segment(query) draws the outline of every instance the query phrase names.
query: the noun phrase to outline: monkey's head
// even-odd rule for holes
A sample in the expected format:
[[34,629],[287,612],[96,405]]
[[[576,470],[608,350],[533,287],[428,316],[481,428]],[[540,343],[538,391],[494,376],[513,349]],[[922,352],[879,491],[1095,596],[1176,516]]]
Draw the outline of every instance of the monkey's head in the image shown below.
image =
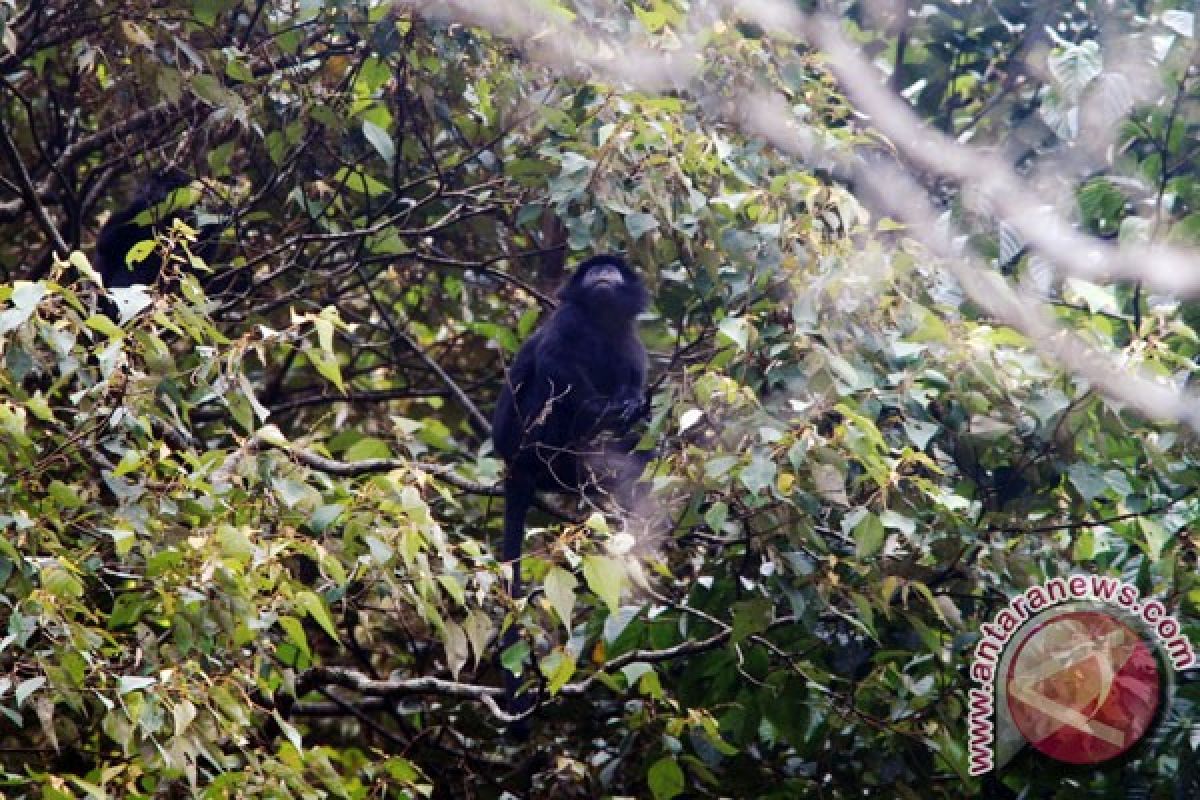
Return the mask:
[[563,302],[577,305],[590,311],[630,318],[645,310],[649,301],[649,296],[640,278],[619,255],[607,254],[589,258],[577,267],[571,278],[559,294]]

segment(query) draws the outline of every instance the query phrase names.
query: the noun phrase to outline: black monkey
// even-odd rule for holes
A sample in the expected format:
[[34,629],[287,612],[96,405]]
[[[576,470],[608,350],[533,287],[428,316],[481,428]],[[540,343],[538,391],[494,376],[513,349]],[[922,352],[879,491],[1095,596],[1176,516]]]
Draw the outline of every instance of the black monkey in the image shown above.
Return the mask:
[[[645,409],[646,354],[635,327],[636,316],[648,306],[648,295],[638,275],[617,255],[600,255],[582,262],[558,296],[562,303],[520,349],[510,369],[493,414],[493,438],[496,451],[506,462],[502,559],[511,565],[510,596],[521,595],[520,563],[526,516],[536,491],[572,492],[594,487],[615,492],[620,499],[639,475],[644,464],[630,454],[638,437],[630,431]],[[514,643],[516,634],[511,627],[501,647]]]
[[[635,318],[647,306],[648,296],[640,279],[619,256],[601,255],[583,262],[560,293],[561,305],[521,348],[510,370],[494,411],[493,436],[496,451],[506,462],[503,559],[514,562],[513,595],[520,593],[520,577],[515,560],[520,556],[526,512],[537,490],[569,492],[591,487],[620,489],[616,482],[625,476],[618,463],[629,450],[628,432],[645,407],[646,354],[635,327]],[[625,441],[596,441],[605,431]]]
[[[111,215],[98,233],[95,249],[95,266],[106,288],[123,288],[138,284],[153,286],[158,280],[163,268],[162,254],[158,245],[152,246],[141,260],[129,261],[130,251],[141,242],[154,242],[156,232],[168,230],[173,219],[182,217],[193,227],[200,227],[196,243],[191,246],[191,252],[208,263],[215,254],[220,225],[198,225],[188,209],[181,206],[183,198],[174,193],[192,184],[192,178],[181,169],[172,168],[153,175],[136,193],[129,206]],[[214,275],[202,275],[201,280],[210,294],[237,290],[245,286],[239,282],[240,273],[224,272]]]
[[154,240],[155,228],[165,228],[176,210],[166,207],[173,192],[189,185],[192,179],[182,170],[171,169],[154,175],[138,190],[129,206],[112,214],[101,229],[96,240],[96,268],[102,277],[106,288],[124,288],[135,284],[154,285],[162,268],[162,258],[156,246],[140,261],[128,262],[129,253],[137,243]]

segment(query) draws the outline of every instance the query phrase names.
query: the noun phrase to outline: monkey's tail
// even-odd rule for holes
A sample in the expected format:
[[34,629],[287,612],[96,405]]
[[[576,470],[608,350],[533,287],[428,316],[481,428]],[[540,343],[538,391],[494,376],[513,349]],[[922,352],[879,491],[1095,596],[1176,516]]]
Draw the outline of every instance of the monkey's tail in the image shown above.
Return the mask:
[[[525,482],[508,478],[504,487],[504,525],[501,558],[510,566],[511,576],[507,586],[508,593],[515,600],[522,598],[521,573],[521,559],[527,512],[533,500],[534,488]],[[530,694],[518,695],[521,678],[501,666],[505,684],[505,710],[511,714],[522,714],[531,707],[533,699]],[[507,629],[501,639],[500,654],[517,642],[517,628],[515,624]],[[516,739],[523,740],[528,737],[528,724],[523,720],[510,726],[509,733]]]
[[520,567],[527,512],[532,503],[534,494],[533,487],[522,481],[507,478],[504,485],[504,514],[503,537],[501,557],[503,561],[511,565],[511,578],[507,586],[510,596],[515,599],[521,597],[521,572]]

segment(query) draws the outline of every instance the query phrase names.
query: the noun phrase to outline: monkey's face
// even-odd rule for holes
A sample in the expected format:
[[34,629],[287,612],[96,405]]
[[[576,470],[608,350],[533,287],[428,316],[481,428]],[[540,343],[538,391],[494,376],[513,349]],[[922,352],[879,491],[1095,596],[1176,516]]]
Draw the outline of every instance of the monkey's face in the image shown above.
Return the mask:
[[640,278],[618,255],[604,255],[591,258],[581,264],[560,295],[564,301],[588,308],[595,313],[613,314],[620,318],[634,317],[646,307],[648,300],[647,294]]
[[621,270],[617,265],[610,263],[603,263],[592,267],[585,272],[582,278],[582,286],[588,290],[612,290],[618,288],[624,284],[626,280]]

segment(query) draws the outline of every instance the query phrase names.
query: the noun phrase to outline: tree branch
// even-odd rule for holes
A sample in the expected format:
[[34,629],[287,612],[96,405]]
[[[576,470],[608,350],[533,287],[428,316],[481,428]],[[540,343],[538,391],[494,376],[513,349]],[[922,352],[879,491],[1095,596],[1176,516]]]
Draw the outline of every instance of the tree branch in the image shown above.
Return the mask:
[[57,254],[64,259],[69,254],[70,250],[54,222],[50,217],[39,197],[38,192],[10,134],[8,126],[0,119],[0,147],[16,174],[19,189],[26,205],[32,209],[39,224],[50,239]]

